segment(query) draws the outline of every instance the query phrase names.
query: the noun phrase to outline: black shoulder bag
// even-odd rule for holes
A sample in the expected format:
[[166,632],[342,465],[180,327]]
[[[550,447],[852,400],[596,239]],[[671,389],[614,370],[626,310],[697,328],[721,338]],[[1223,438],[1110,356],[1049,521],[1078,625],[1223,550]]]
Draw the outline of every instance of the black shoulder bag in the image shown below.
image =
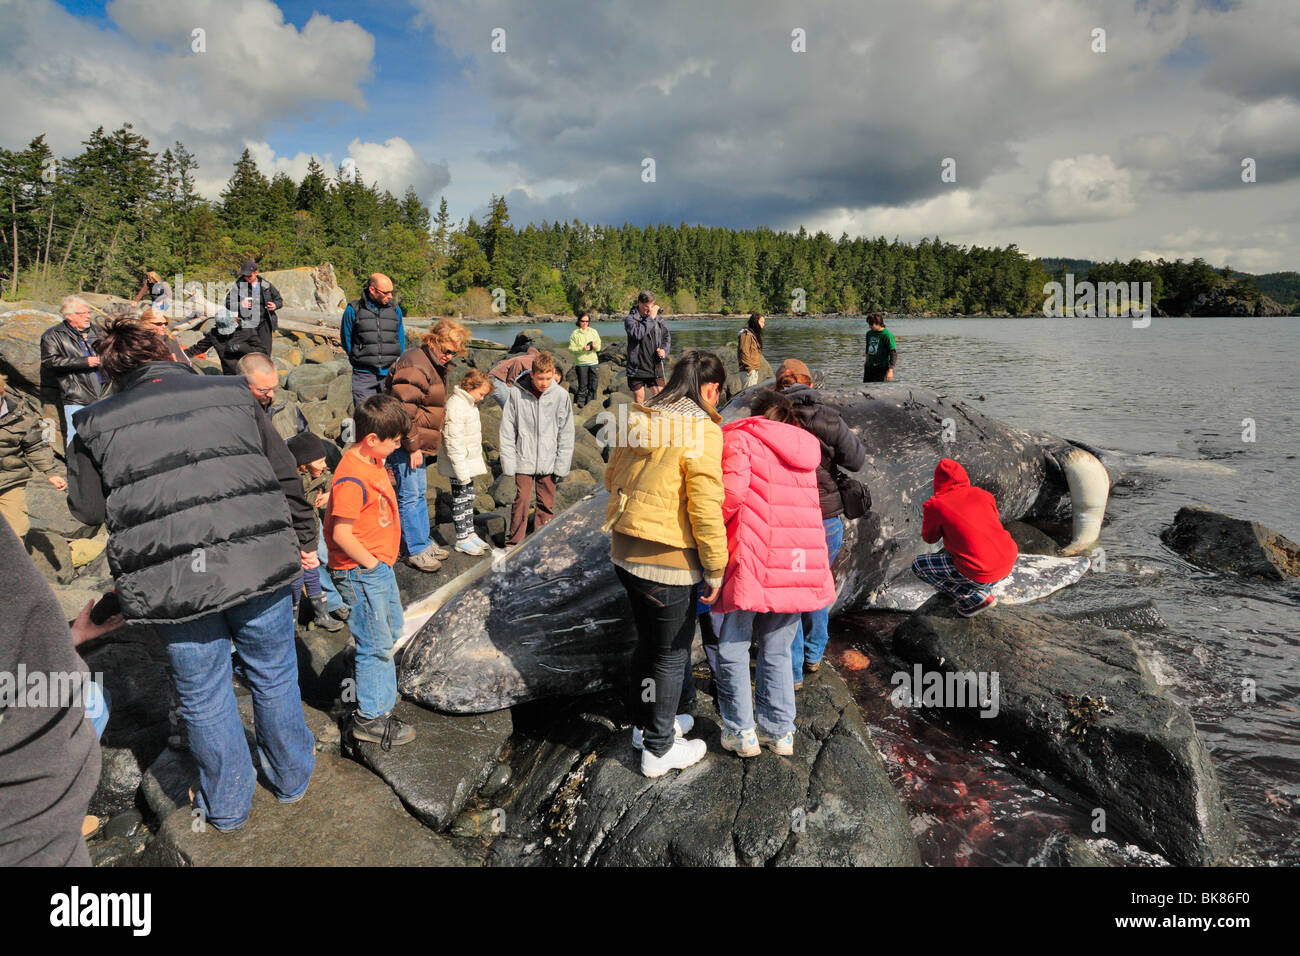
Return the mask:
[[871,510],[872,502],[870,491],[865,484],[842,471],[838,466],[834,466],[834,478],[840,494],[844,510],[844,517],[851,520],[864,516]]

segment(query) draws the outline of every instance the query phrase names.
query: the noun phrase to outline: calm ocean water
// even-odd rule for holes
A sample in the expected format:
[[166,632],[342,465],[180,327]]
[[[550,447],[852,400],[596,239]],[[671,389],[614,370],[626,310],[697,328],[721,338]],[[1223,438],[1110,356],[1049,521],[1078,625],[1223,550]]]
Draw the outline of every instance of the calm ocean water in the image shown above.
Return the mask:
[[[1133,486],[1116,489],[1102,536],[1108,570],[1050,599],[1059,607],[1110,592],[1123,603],[1144,596],[1155,601],[1169,627],[1138,639],[1158,679],[1190,709],[1215,763],[1241,830],[1238,849],[1255,862],[1300,864],[1300,583],[1266,584],[1197,570],[1164,547],[1157,536],[1182,505],[1199,504],[1262,523],[1300,541],[1300,319],[1153,319],[1148,329],[1134,329],[1128,319],[891,319],[900,346],[896,381],[913,382],[977,404],[989,416],[1029,429],[1044,430],[1124,454],[1130,461]],[[1087,809],[1046,793],[991,742],[963,738],[880,704],[888,678],[873,669],[852,679],[868,720],[920,827],[923,852],[932,864],[1025,863],[1053,828],[1089,836]],[[789,356],[803,359],[833,387],[860,383],[865,324],[861,318],[810,319],[773,316],[765,331],[765,354],[773,366]],[[673,352],[689,346],[733,350],[742,319],[672,322]],[[856,644],[869,621],[840,620],[835,638],[841,651]],[[523,326],[475,326],[475,335],[509,343]],[[601,335],[616,341],[624,335],[621,324],[598,323]],[[556,340],[566,338],[571,326],[541,326]],[[1242,701],[1243,680],[1255,681],[1255,701]]]

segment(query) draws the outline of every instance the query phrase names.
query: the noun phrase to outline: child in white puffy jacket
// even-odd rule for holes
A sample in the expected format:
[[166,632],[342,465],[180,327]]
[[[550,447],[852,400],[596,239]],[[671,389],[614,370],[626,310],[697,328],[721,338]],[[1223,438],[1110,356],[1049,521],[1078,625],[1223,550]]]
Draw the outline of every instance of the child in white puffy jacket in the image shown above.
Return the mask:
[[452,493],[452,508],[456,534],[455,551],[477,556],[489,551],[491,546],[476,535],[473,524],[474,478],[489,472],[482,450],[481,418],[477,406],[492,390],[491,380],[483,371],[470,369],[446,400],[441,446],[437,462],[438,473],[450,478]]

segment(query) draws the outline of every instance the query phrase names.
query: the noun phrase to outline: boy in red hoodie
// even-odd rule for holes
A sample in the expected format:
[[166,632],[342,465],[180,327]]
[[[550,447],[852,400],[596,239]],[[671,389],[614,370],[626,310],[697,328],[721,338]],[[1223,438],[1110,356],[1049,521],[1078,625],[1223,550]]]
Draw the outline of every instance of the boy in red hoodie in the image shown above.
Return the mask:
[[1010,574],[1018,555],[1017,545],[1001,524],[994,496],[985,490],[971,486],[967,473],[955,459],[943,458],[936,467],[933,482],[935,495],[924,503],[923,512],[922,539],[931,544],[943,541],[944,549],[934,553],[918,555],[912,566],[913,572],[927,583],[953,598],[961,615],[971,617],[997,604],[990,586]]

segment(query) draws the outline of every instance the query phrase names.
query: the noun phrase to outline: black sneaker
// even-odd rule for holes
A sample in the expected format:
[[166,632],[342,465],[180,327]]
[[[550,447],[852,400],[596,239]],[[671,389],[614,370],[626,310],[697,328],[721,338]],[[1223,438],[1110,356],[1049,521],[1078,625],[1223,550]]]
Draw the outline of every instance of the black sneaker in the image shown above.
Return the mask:
[[415,730],[396,717],[395,713],[391,712],[386,715],[368,719],[360,717],[359,713],[354,713],[352,721],[351,732],[354,740],[378,743],[385,752],[396,746],[400,746],[411,742],[415,736]]

